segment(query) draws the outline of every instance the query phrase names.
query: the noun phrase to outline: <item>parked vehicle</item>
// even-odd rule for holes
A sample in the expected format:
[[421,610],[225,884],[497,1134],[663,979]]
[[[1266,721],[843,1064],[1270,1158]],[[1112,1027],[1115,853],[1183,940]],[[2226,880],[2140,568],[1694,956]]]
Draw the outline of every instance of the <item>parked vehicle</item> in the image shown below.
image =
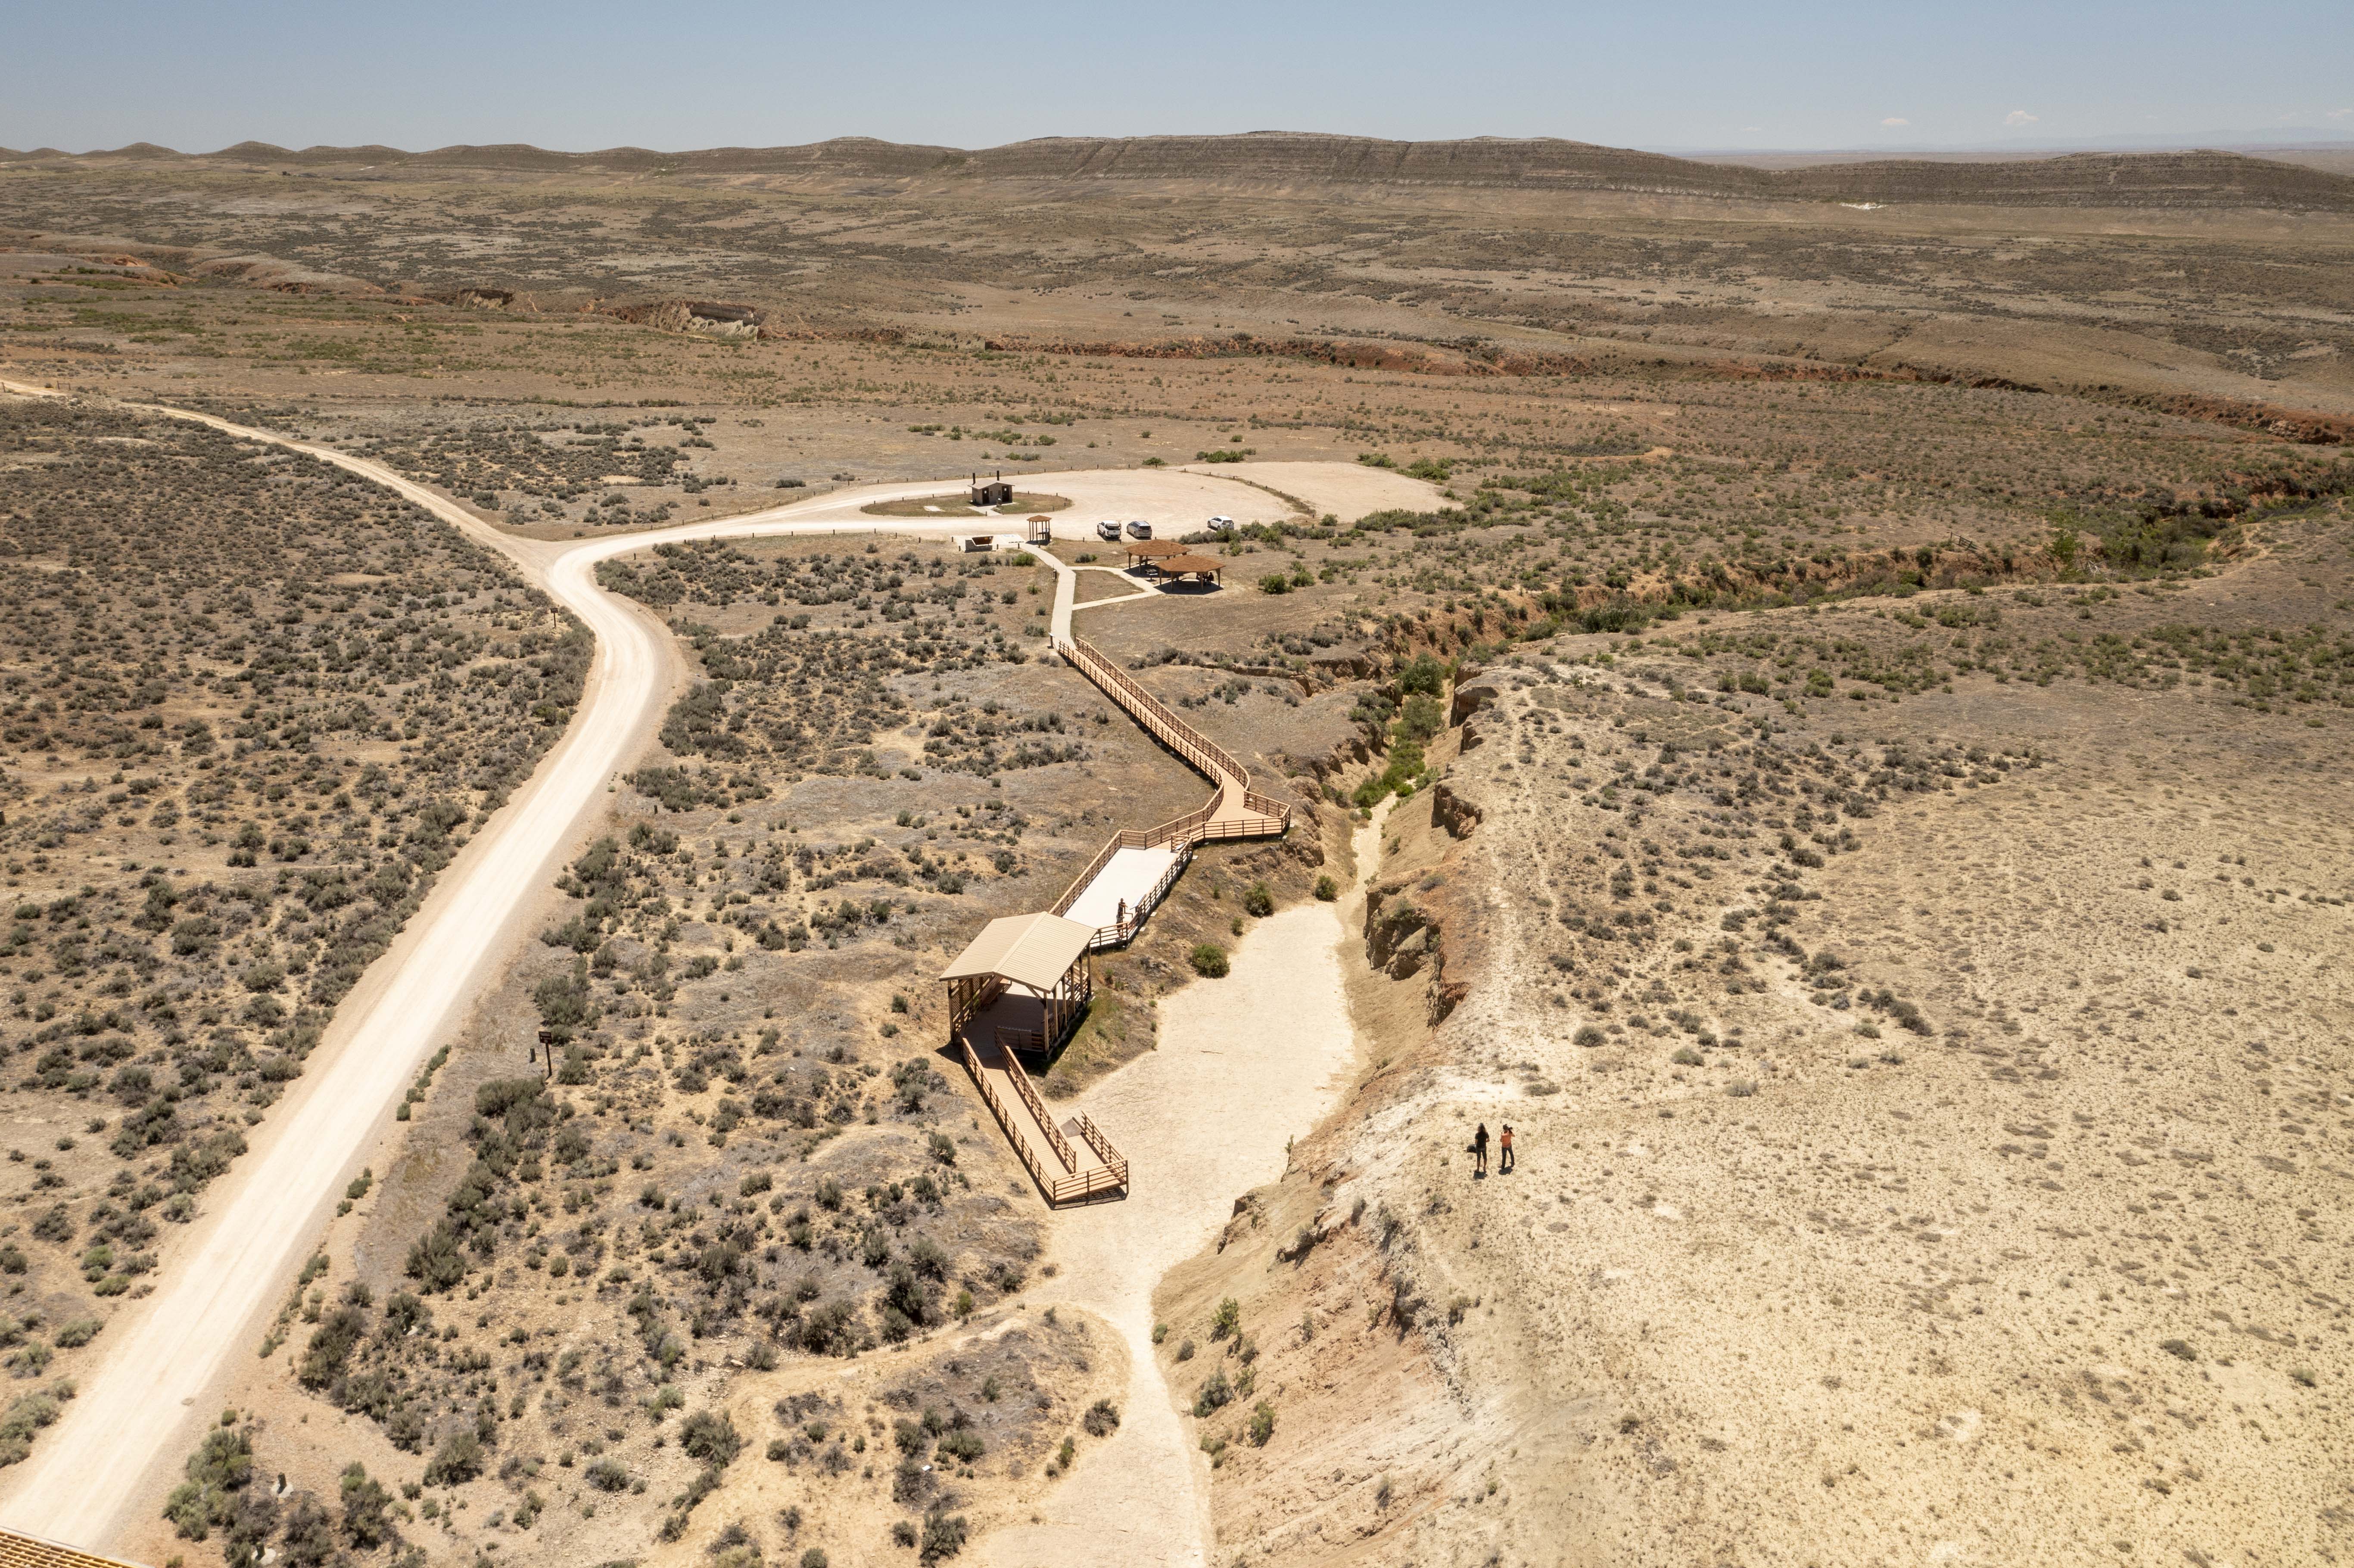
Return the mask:
[[1096,527],[1099,538],[1108,542],[1118,542],[1121,536],[1121,524],[1116,520],[1099,521]]
[[1131,520],[1126,525],[1127,534],[1130,538],[1138,540],[1150,540],[1152,536],[1151,525],[1146,522],[1139,520]]
[[1211,533],[1222,535],[1231,534],[1236,527],[1235,520],[1228,516],[1214,515],[1208,519],[1206,526]]

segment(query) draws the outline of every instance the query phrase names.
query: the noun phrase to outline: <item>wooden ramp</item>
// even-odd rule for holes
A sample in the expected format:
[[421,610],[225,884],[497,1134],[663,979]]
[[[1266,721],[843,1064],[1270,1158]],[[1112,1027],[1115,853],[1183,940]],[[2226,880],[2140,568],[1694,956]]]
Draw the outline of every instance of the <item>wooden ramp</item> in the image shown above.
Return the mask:
[[1083,1112],[1072,1118],[1073,1132],[1067,1135],[1055,1122],[1013,1049],[993,1040],[976,1046],[970,1030],[957,1039],[960,1055],[999,1125],[1051,1207],[1125,1193],[1129,1180],[1129,1162]]
[[1191,846],[1161,845],[1149,847],[1119,845],[1089,882],[1083,885],[1068,909],[1060,911],[1066,918],[1099,928],[1114,927],[1145,918],[1172,884]]
[[96,1555],[71,1547],[0,1528],[0,1568],[137,1568],[122,1560]]

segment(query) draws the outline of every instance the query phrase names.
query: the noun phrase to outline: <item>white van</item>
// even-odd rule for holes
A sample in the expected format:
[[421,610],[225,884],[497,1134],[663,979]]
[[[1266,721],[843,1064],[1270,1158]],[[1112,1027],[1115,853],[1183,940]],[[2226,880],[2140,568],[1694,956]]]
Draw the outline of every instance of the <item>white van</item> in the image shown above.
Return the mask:
[[1126,525],[1128,535],[1134,540],[1150,540],[1152,536],[1151,525],[1148,523],[1140,520],[1131,520]]
[[1118,520],[1102,520],[1095,527],[1100,539],[1108,542],[1118,542],[1121,536],[1121,525]]

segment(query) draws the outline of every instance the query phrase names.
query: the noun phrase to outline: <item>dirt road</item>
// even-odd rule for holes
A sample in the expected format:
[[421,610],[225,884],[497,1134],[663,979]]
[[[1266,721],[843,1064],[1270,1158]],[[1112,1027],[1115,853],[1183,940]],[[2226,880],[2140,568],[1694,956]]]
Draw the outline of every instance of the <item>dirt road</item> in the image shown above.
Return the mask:
[[[387,486],[507,556],[592,629],[599,651],[578,715],[557,749],[451,866],[400,939],[344,1003],[295,1091],[252,1138],[250,1152],[210,1196],[204,1213],[165,1260],[157,1294],[110,1325],[114,1351],[9,1482],[0,1523],[51,1539],[102,1549],[130,1510],[154,1495],[193,1445],[231,1356],[250,1351],[345,1184],[393,1132],[392,1111],[423,1059],[455,1029],[511,955],[531,903],[576,840],[602,814],[608,784],[639,752],[673,685],[676,660],[667,632],[633,606],[595,587],[595,562],[665,540],[762,533],[820,532],[878,526],[841,519],[875,493],[824,497],[772,513],[563,547],[511,539],[442,498],[373,463],[207,418],[202,420],[236,435],[304,450]],[[941,534],[949,524],[887,525],[890,532]]]
[[[424,1058],[452,1032],[511,957],[538,890],[605,810],[601,797],[644,745],[679,673],[668,632],[642,609],[596,587],[597,562],[675,540],[842,532],[935,536],[973,528],[971,517],[907,523],[861,516],[857,508],[876,500],[936,493],[939,481],[860,488],[746,515],[569,545],[519,540],[384,466],[321,446],[178,409],[131,405],[315,456],[389,488],[504,556],[590,627],[599,650],[578,712],[565,736],[531,779],[464,849],[398,940],[342,1005],[295,1090],[252,1138],[250,1150],[164,1260],[160,1289],[111,1324],[111,1354],[25,1464],[8,1476],[0,1525],[101,1550],[133,1510],[162,1493],[213,1413],[232,1357],[256,1344],[343,1186],[365,1163],[386,1164],[395,1107]],[[1076,473],[1036,477],[1097,505],[1143,502],[1161,475]],[[46,390],[0,381],[0,392],[47,397]]]

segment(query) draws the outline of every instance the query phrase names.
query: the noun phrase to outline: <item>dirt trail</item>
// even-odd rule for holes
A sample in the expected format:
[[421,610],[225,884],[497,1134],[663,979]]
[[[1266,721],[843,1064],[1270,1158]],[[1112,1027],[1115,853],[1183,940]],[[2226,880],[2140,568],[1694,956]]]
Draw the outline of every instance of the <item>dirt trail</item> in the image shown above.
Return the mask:
[[[1191,1448],[1151,1345],[1151,1294],[1164,1273],[1212,1243],[1238,1194],[1279,1177],[1288,1163],[1288,1144],[1331,1111],[1359,1054],[1342,978],[1349,922],[1361,907],[1361,887],[1341,903],[1303,903],[1259,923],[1237,946],[1227,979],[1196,981],[1162,999],[1158,1049],[1115,1073],[1074,1103],[1119,1137],[1132,1163],[1131,1193],[1124,1202],[1056,1213],[1049,1255],[1061,1273],[1035,1295],[1097,1313],[1120,1334],[1130,1353],[1131,1377],[1119,1429],[1107,1443],[1088,1448],[1036,1523],[1001,1530],[978,1545],[976,1560],[993,1568],[1205,1567],[1213,1555],[1204,1461]],[[1358,865],[1373,864],[1379,844],[1380,817],[1355,835]]]

